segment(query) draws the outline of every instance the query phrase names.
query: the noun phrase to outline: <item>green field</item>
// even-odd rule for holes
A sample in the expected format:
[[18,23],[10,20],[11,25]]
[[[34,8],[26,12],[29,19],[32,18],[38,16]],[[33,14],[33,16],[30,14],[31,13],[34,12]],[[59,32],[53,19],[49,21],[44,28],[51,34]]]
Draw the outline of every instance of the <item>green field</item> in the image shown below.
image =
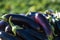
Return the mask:
[[53,9],[55,12],[55,10],[60,11],[60,0],[0,0],[0,16],[4,14],[11,13],[19,13],[17,14],[22,13],[26,13],[30,11],[33,12],[38,12],[42,11],[42,12],[46,10],[47,9]]

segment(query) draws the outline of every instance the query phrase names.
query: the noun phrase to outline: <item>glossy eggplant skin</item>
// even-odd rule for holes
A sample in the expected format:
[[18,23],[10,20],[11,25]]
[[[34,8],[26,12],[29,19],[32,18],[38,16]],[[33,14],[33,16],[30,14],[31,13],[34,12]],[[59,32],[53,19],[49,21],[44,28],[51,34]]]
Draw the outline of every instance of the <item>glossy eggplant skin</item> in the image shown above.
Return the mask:
[[[16,25],[19,25],[20,26],[20,25],[28,26],[29,25],[29,27],[27,27],[27,28],[31,28],[38,31],[40,30],[40,27],[35,23],[35,21],[28,17],[27,16],[18,15],[18,14],[9,14],[5,16],[5,17],[8,21],[10,16],[12,16],[12,19],[11,19],[13,23]],[[26,27],[25,28],[26,28]]]
[[25,29],[23,30],[17,30],[17,35],[22,37],[23,39],[30,40],[34,39],[35,40],[47,40],[47,39],[46,35],[43,34],[31,29]]
[[0,31],[0,38],[3,38],[5,40],[16,40],[18,39],[13,36],[3,31]]
[[36,38],[38,40],[48,40],[46,35],[43,33],[35,31],[31,29],[26,29],[26,31]]
[[12,29],[10,25],[7,25],[5,28],[5,32],[12,34],[13,34]]
[[54,21],[56,22],[52,24],[54,24],[55,31],[55,34],[60,35],[60,19],[59,21]]
[[25,40],[36,40],[32,35],[27,32],[27,30],[17,30],[17,35],[20,36]]
[[[32,12],[28,14],[27,17],[28,17],[34,20],[35,22],[35,15],[39,12]],[[40,24],[39,23],[39,25],[40,25]]]
[[11,31],[12,29],[10,25],[7,25],[5,28],[5,32]]
[[37,12],[32,12],[28,14],[27,17],[29,17],[33,19],[34,21],[34,17]]
[[60,32],[60,20],[58,21],[56,21],[57,27],[59,30]]
[[53,32],[52,31],[51,27],[48,21],[42,14],[38,13],[36,14],[35,15],[35,21],[41,25],[47,35],[49,35]]
[[1,20],[0,23],[0,31],[4,31],[6,26],[9,24],[3,20]]

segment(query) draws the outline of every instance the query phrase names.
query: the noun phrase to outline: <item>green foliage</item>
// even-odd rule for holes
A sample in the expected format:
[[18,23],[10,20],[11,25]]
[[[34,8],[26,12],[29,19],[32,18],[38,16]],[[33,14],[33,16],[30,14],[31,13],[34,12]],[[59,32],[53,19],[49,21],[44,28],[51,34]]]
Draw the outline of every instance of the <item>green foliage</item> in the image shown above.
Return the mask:
[[33,11],[31,12],[35,11],[39,12],[40,11],[45,11],[47,9],[51,9],[55,10],[60,11],[60,7],[59,9],[60,5],[60,0],[0,0],[0,16],[7,13],[27,13],[29,11]]

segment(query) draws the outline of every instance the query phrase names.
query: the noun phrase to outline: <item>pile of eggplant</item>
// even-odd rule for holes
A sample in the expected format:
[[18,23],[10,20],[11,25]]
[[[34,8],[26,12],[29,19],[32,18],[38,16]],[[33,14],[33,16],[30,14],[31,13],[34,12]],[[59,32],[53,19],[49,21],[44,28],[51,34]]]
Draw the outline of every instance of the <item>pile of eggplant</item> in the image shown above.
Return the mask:
[[[56,21],[58,20],[55,20],[56,18],[55,19],[53,18],[51,16],[51,19],[47,19],[46,17],[48,17],[46,15],[38,12],[32,12],[27,15],[23,14],[6,14],[1,17],[2,19],[0,21],[0,39],[3,40],[59,40],[60,38],[60,20]],[[53,19],[54,19],[54,21],[52,20]]]

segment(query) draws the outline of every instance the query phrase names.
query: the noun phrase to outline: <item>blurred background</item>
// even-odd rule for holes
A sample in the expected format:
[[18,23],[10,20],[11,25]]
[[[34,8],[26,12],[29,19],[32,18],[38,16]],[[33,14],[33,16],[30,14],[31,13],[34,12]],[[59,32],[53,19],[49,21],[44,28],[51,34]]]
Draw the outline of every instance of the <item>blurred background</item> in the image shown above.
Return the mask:
[[54,11],[58,10],[56,11],[60,11],[60,0],[0,0],[0,16],[4,14],[11,13],[15,13],[19,14],[22,13],[26,13],[30,11],[33,12],[38,12],[42,11],[42,12],[48,9],[53,9]]

